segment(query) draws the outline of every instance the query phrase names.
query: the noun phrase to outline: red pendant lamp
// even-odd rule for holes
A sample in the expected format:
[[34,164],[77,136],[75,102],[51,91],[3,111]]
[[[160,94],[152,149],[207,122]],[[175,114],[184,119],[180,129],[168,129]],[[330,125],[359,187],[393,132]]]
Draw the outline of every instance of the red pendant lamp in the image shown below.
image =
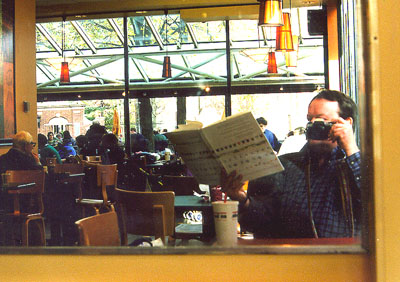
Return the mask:
[[163,66],[162,75],[163,78],[170,78],[172,77],[171,68],[171,63],[170,56],[168,56],[168,41],[167,28],[168,20],[167,16],[168,14],[168,10],[165,10],[165,40],[166,52],[166,56],[164,56]]
[[268,73],[277,73],[277,65],[276,61],[275,52],[270,51],[268,54],[268,70],[267,68]]
[[272,27],[281,26],[285,23],[283,23],[282,8],[282,0],[257,0],[260,2],[259,11],[259,21],[258,25],[261,26],[268,26]]
[[68,62],[64,61],[63,63],[62,61],[61,70],[60,81],[61,83],[65,83],[70,82],[69,70],[68,63]]
[[294,51],[292,35],[290,18],[290,14],[288,13],[283,13],[284,25],[282,26],[277,27],[276,34],[276,49],[274,49],[278,52],[289,51]]
[[62,56],[64,61],[62,62],[61,67],[60,82],[62,83],[66,83],[70,82],[70,80],[68,62],[66,62],[64,53],[65,43],[65,18],[63,18],[62,27]]

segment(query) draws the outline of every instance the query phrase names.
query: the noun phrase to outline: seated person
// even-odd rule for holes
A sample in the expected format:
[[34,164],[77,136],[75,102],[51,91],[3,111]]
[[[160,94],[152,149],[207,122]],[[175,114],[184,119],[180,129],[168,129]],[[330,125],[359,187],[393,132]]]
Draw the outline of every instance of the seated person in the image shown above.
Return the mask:
[[64,131],[63,134],[63,140],[68,139],[70,140],[73,147],[77,146],[76,145],[76,142],[74,138],[71,135],[69,131]]
[[136,133],[136,128],[131,128],[130,140],[131,142],[131,149],[132,153],[149,151],[148,150],[148,140],[141,134],[137,132]]
[[57,147],[60,142],[61,144],[61,140],[56,137],[55,137],[53,132],[48,132],[47,134],[48,144],[54,147],[55,148]]
[[13,145],[11,149],[5,154],[0,157],[0,173],[3,173],[8,170],[32,170],[43,169],[38,156],[38,155],[32,151],[36,144],[33,140],[31,134],[25,131],[20,131],[14,136],[13,141]]
[[104,126],[101,125],[96,121],[95,120],[88,130],[85,135],[88,139],[87,151],[87,155],[91,156],[100,155],[100,145],[101,139],[103,135],[107,134],[107,132]]
[[266,128],[268,123],[266,119],[264,117],[260,117],[258,118],[257,119],[257,123],[258,121],[260,127],[271,146],[275,152],[278,152],[281,146],[281,144],[278,140],[275,134],[271,131]]
[[52,146],[47,143],[48,142],[46,136],[42,134],[38,134],[38,145],[39,151],[40,161],[42,165],[47,165],[47,163],[46,159],[49,158],[56,158],[57,163],[60,164],[62,163],[61,158],[57,150]]
[[71,138],[64,138],[62,142],[57,148],[58,151],[61,158],[64,159],[65,159],[70,156],[75,156],[76,154],[76,152],[72,144],[72,142]]
[[77,151],[76,149],[77,154],[82,155],[85,157],[87,156],[89,152],[88,151],[88,138],[84,135],[80,135],[76,137],[76,139]]
[[279,157],[285,170],[279,173],[254,180],[249,182],[248,190],[244,192],[241,174],[237,176],[235,171],[228,175],[222,171],[221,178],[222,189],[228,194],[231,199],[239,201],[239,222],[244,229],[254,233],[255,237],[289,238],[352,237],[360,235],[361,227],[361,190],[360,167],[361,163],[360,152],[355,139],[354,130],[357,119],[357,108],[354,102],[346,95],[338,91],[322,90],[313,99],[309,104],[307,117],[312,125],[319,119],[334,123],[326,136],[315,136],[307,133],[307,144],[300,152],[284,155]]
[[168,140],[166,136],[162,134],[158,131],[154,130],[153,132],[154,136],[154,141],[155,151],[164,151],[165,149],[168,145]]
[[102,161],[103,164],[122,164],[124,161],[125,155],[124,151],[118,144],[118,139],[114,134],[110,133],[108,133],[103,136],[100,143],[101,147],[101,151]]

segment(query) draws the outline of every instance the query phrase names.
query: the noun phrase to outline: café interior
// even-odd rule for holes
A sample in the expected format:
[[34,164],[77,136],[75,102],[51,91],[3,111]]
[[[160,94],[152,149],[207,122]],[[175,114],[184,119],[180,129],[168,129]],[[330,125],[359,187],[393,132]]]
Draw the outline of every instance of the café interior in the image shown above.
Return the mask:
[[[197,182],[194,188],[186,189],[193,183],[185,183],[185,192],[174,190],[172,202],[162,213],[173,220],[171,225],[164,223],[161,234],[163,246],[143,247],[128,246],[127,230],[117,222],[95,230],[95,240],[107,237],[109,246],[90,244],[87,235],[79,237],[79,243],[71,242],[56,230],[60,215],[68,216],[62,206],[67,196],[57,191],[52,206],[59,210],[55,218],[46,213],[44,232],[39,232],[40,244],[29,245],[29,239],[22,240],[24,246],[2,246],[0,270],[5,280],[30,281],[141,280],[176,281],[185,280],[280,281],[396,281],[399,260],[395,255],[398,250],[394,240],[397,229],[391,222],[399,212],[396,206],[396,175],[388,171],[399,166],[395,154],[398,150],[391,140],[399,135],[395,127],[398,82],[387,79],[393,75],[399,55],[383,58],[383,47],[400,49],[379,17],[396,21],[390,1],[372,0],[365,4],[358,1],[294,1],[282,0],[283,11],[290,14],[293,31],[299,38],[295,67],[288,67],[286,54],[276,50],[276,28],[260,27],[260,2],[255,0],[219,1],[119,1],[81,0],[77,1],[16,0],[2,1],[4,14],[6,3],[14,2],[13,59],[13,114],[10,121],[14,126],[3,127],[0,153],[4,155],[10,148],[10,133],[27,130],[37,142],[38,124],[38,103],[61,101],[99,100],[112,99],[120,101],[122,131],[126,152],[130,152],[130,112],[137,102],[140,117],[137,124],[144,135],[151,135],[154,123],[150,101],[168,99],[177,105],[168,113],[176,115],[176,126],[187,121],[186,109],[194,98],[222,99],[222,112],[226,117],[245,109],[236,97],[287,95],[297,94],[299,101],[321,87],[342,91],[356,101],[361,115],[357,136],[362,154],[363,176],[363,227],[361,239],[351,240],[336,238],[325,240],[286,239],[261,241],[241,239],[236,247],[222,247],[215,244],[211,203],[186,203],[187,198],[202,192]],[[84,199],[79,192],[98,181],[104,186],[117,186],[117,175],[108,179],[99,170],[98,160],[88,158],[77,172],[71,166],[64,170],[51,162],[47,163],[46,181],[55,187],[74,187],[80,194],[73,208],[83,219],[88,210],[114,217],[104,193],[101,199]],[[187,205],[202,216],[201,234],[177,233],[177,215],[187,215]],[[140,170],[146,181],[163,169],[168,170],[164,175],[177,176],[183,167],[149,166],[142,160]],[[60,76],[61,62],[69,62],[69,79]],[[117,172],[127,177],[122,184],[130,183],[132,167]],[[72,231],[75,235],[84,228],[86,222],[79,220]],[[276,72],[271,65],[270,52],[277,56]],[[141,198],[134,205],[143,207],[152,200]],[[122,235],[115,239],[107,233]],[[172,187],[179,181],[172,177]],[[119,198],[129,200],[129,193]],[[168,244],[169,238],[175,238],[175,242]],[[245,27],[248,33],[240,32]]]

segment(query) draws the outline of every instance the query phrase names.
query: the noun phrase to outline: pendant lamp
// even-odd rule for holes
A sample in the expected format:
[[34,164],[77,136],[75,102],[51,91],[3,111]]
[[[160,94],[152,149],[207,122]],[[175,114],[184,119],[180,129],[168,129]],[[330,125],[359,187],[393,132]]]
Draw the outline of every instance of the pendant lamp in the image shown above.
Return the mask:
[[283,13],[284,23],[284,25],[282,26],[277,27],[276,32],[276,49],[274,49],[278,52],[287,51],[292,51],[294,50],[292,37],[291,25],[290,18],[290,14],[288,13]]
[[293,42],[294,51],[285,52],[286,67],[297,67],[298,54],[299,44],[299,36],[295,35],[292,36]]
[[282,0],[257,0],[260,2],[259,11],[259,21],[258,25],[261,26],[267,26],[274,27],[281,26],[285,23],[283,22],[282,7]]
[[268,70],[267,68],[268,73],[277,73],[277,65],[276,61],[275,52],[270,51],[268,54]]
[[65,18],[63,18],[62,27],[62,56],[64,61],[61,63],[61,67],[60,82],[62,83],[66,83],[70,82],[70,80],[68,62],[66,62],[64,51],[65,47]]
[[164,56],[163,66],[162,75],[163,78],[171,78],[172,75],[171,70],[171,63],[170,56],[168,56],[168,42],[167,27],[167,23],[168,25],[167,18],[168,12],[169,11],[165,10],[165,40],[166,52],[166,56]]

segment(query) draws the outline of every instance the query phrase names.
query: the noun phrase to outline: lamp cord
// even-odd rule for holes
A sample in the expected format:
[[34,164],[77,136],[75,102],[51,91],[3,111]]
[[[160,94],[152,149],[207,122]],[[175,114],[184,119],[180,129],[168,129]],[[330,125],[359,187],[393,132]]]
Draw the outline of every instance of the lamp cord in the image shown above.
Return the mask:
[[65,62],[64,52],[65,36],[65,18],[63,18],[62,27],[62,57]]
[[168,10],[165,10],[165,42],[166,52],[166,56],[168,56],[168,37],[167,32],[168,16]]

